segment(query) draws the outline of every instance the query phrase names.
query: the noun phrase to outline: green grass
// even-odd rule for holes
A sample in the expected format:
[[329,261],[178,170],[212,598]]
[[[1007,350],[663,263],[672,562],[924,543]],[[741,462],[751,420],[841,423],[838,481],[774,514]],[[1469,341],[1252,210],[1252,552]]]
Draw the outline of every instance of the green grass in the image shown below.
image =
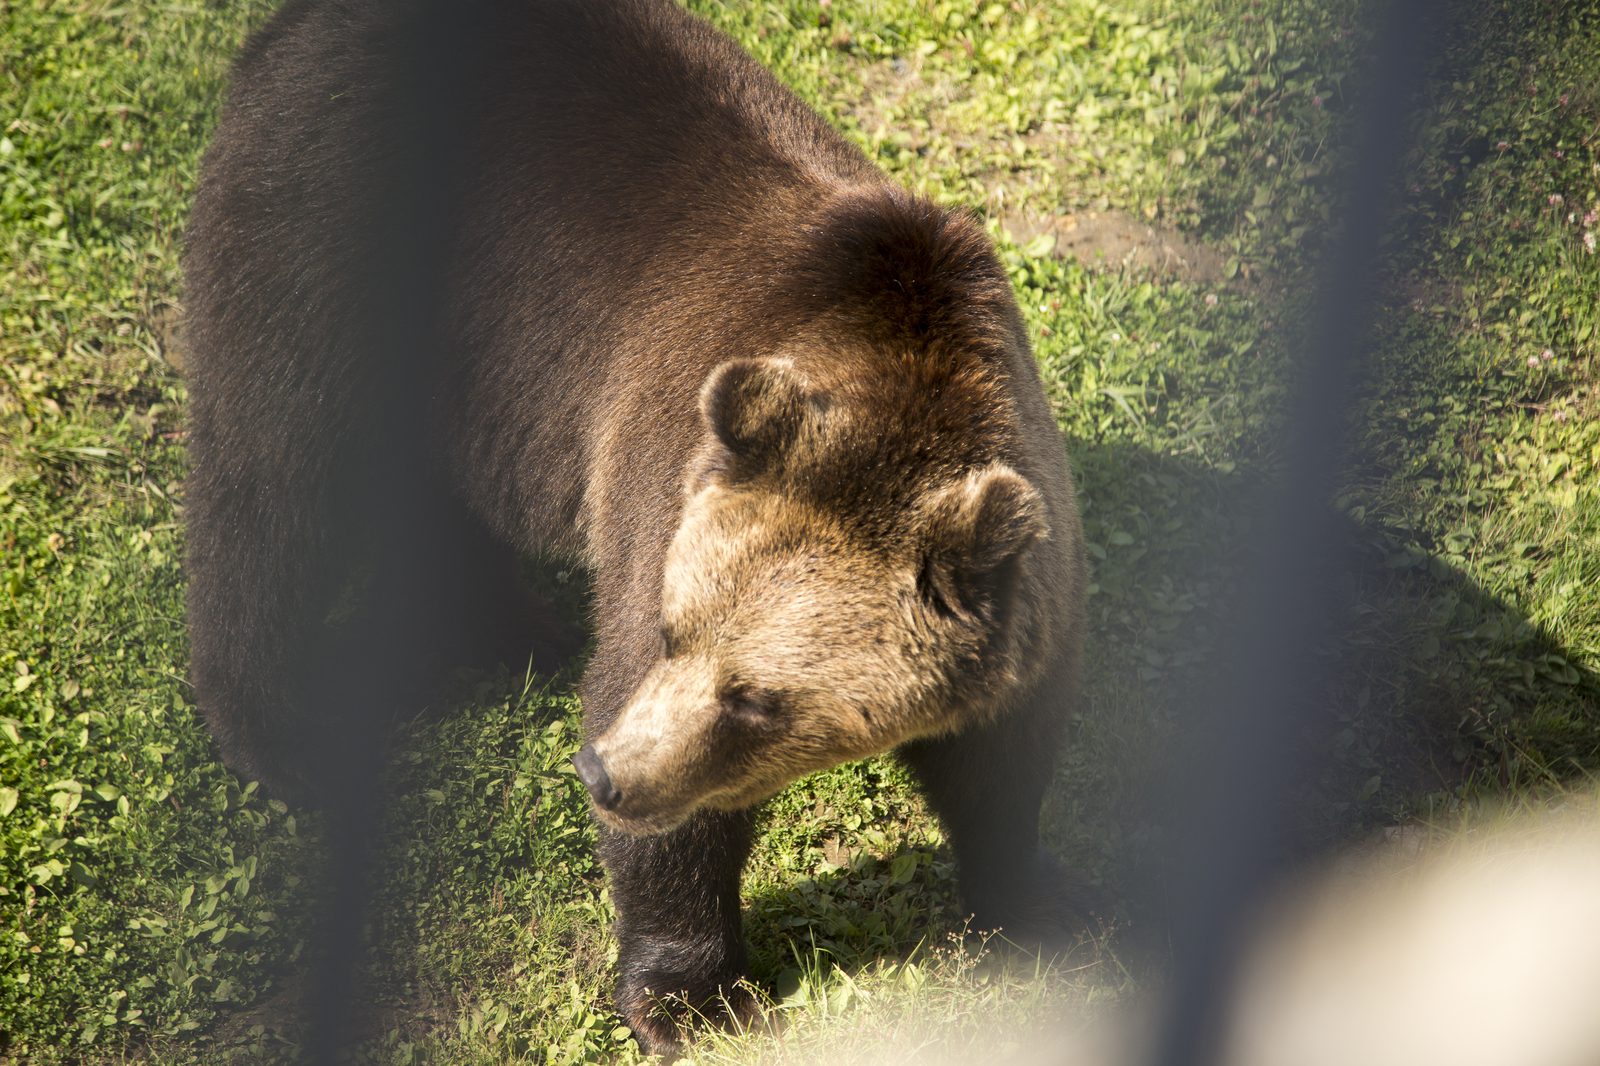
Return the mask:
[[1357,417],[1362,467],[1339,502],[1417,565],[1457,577],[1435,590],[1437,669],[1459,695],[1461,731],[1486,759],[1465,760],[1469,774],[1489,763],[1505,783],[1525,784],[1593,770],[1600,741],[1595,716],[1596,593],[1591,575],[1600,436],[1591,399],[1600,264],[1583,236],[1594,231],[1600,175],[1595,139],[1600,130],[1600,102],[1594,77],[1600,22],[1585,8],[1498,8],[1482,3],[1462,10],[1436,74],[1408,177],[1402,249],[1390,263],[1396,290],[1376,325],[1380,346]]
[[[1214,682],[1250,565],[1251,498],[1274,477],[1288,371],[1350,149],[1347,117],[1364,69],[1364,8],[1290,0],[1023,4],[835,0],[834,4],[694,0],[904,183],[987,219],[1011,272],[1078,477],[1093,567],[1089,687],[1046,812],[1046,839],[1103,891],[1115,930],[1045,967],[964,940],[948,851],[903,772],[887,759],[841,768],[798,784],[770,804],[745,889],[755,978],[787,1025],[780,1036],[715,1037],[694,1051],[703,1062],[764,1061],[933,1040],[985,1062],[1040,1025],[1078,1026],[1149,990],[1160,961],[1137,946],[1163,919],[1160,857],[1171,842],[1160,790],[1189,693]],[[226,84],[227,58],[271,7],[89,3],[0,7],[0,924],[0,1062],[229,1061],[294,1056],[293,1004],[314,954],[319,817],[266,801],[221,768],[188,700],[181,572],[183,476],[179,240],[197,164]],[[1329,758],[1300,798],[1307,831],[1328,842],[1412,817],[1448,822],[1496,795],[1565,787],[1600,762],[1597,427],[1593,376],[1600,256],[1585,245],[1600,191],[1600,25],[1586,7],[1473,2],[1454,11],[1420,117],[1372,334],[1375,355],[1351,412],[1339,621],[1324,637],[1310,737]],[[614,945],[583,792],[569,772],[578,715],[572,672],[551,680],[509,672],[464,677],[453,706],[416,716],[397,738],[379,892],[366,939],[371,1063],[630,1061],[637,1052],[607,1005]],[[1023,217],[1107,212],[1178,229],[1217,252],[1220,276],[1173,277],[1054,257],[1048,236],[1016,245],[1005,228]],[[583,582],[548,565],[540,579],[569,591]]]

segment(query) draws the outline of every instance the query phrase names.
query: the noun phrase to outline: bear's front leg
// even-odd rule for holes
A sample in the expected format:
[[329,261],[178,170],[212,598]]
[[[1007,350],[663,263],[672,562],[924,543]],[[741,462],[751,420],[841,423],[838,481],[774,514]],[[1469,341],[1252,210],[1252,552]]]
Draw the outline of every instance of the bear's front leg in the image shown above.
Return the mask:
[[910,767],[944,827],[955,852],[961,896],[977,930],[1001,930],[1008,941],[1027,948],[1054,951],[1066,946],[1093,923],[1092,893],[1085,883],[1038,844],[1040,809],[1060,745],[1060,716],[1049,702],[1039,701],[995,722],[946,738],[916,741],[898,749],[899,757]]
[[697,1016],[718,1024],[742,1024],[759,1015],[759,1003],[744,983],[748,966],[742,931],[740,879],[751,845],[753,814],[701,810],[675,831],[653,836],[631,837],[601,827],[600,854],[608,873],[619,944],[616,1007],[645,1052],[672,1055],[680,1042],[682,1029]]

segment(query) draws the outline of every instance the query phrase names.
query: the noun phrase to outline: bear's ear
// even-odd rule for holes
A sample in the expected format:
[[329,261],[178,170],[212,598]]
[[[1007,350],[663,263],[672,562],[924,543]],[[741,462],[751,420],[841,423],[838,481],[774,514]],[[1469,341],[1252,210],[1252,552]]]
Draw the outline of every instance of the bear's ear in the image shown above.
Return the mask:
[[740,359],[721,364],[709,376],[700,395],[700,408],[705,424],[727,450],[729,471],[737,478],[755,476],[776,466],[798,436],[808,412],[809,400],[804,381],[786,359]]
[[965,478],[931,494],[923,506],[926,518],[925,555],[917,584],[936,612],[994,621],[1010,595],[1008,589],[1024,551],[1035,539],[1049,536],[1043,500],[1031,484],[1008,465],[996,463],[969,473]]

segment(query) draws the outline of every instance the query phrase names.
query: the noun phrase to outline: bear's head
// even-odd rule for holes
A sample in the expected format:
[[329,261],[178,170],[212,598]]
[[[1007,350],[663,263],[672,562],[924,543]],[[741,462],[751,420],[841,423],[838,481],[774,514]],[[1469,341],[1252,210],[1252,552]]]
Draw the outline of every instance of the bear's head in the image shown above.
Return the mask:
[[661,655],[614,723],[574,760],[603,820],[617,830],[637,834],[670,831],[700,806],[736,810],[753,805],[810,772],[881,752],[920,737],[947,734],[993,715],[1015,688],[1034,610],[1026,579],[1030,546],[1050,535],[1040,494],[1003,461],[957,462],[924,439],[926,427],[900,424],[908,412],[874,409],[872,388],[848,397],[812,386],[788,359],[748,359],[724,363],[709,376],[699,402],[706,436],[686,476],[682,518],[665,559],[661,603]]

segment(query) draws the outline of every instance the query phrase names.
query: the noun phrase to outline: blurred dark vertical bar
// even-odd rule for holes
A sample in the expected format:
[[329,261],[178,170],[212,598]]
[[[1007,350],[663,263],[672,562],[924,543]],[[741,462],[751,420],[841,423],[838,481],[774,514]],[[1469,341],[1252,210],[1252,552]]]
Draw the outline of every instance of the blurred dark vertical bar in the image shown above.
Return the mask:
[[353,635],[348,654],[318,681],[319,712],[352,725],[346,746],[311,754],[323,785],[328,851],[328,893],[320,940],[320,968],[306,1002],[306,1058],[314,1066],[339,1062],[362,1036],[360,974],[369,914],[370,878],[383,803],[383,743],[399,709],[417,705],[418,613],[429,609],[417,577],[437,562],[428,558],[430,516],[417,489],[431,467],[429,398],[441,368],[448,253],[454,235],[457,171],[471,140],[466,88],[476,4],[436,0],[397,3],[385,114],[380,120],[389,143],[387,166],[372,178],[379,209],[362,264],[368,274],[367,341],[371,346],[361,363],[381,369],[367,381],[370,449],[360,457],[361,499],[349,502],[352,521],[370,533],[370,623]]
[[1345,442],[1343,429],[1353,380],[1366,355],[1363,346],[1373,318],[1380,238],[1386,228],[1409,135],[1411,113],[1429,58],[1428,30],[1436,26],[1433,0],[1395,0],[1378,13],[1371,75],[1350,80],[1362,86],[1356,109],[1356,159],[1348,175],[1341,231],[1320,283],[1290,409],[1290,430],[1280,479],[1264,502],[1255,568],[1224,689],[1191,709],[1197,731],[1176,809],[1195,812],[1184,827],[1178,877],[1167,890],[1176,901],[1172,931],[1173,971],[1156,1047],[1156,1066],[1211,1066],[1221,1059],[1231,984],[1252,912],[1294,842],[1296,816],[1291,798],[1296,784],[1318,768],[1304,747],[1305,713],[1316,697],[1309,684],[1314,641],[1329,617],[1329,585],[1339,529],[1331,503]]

